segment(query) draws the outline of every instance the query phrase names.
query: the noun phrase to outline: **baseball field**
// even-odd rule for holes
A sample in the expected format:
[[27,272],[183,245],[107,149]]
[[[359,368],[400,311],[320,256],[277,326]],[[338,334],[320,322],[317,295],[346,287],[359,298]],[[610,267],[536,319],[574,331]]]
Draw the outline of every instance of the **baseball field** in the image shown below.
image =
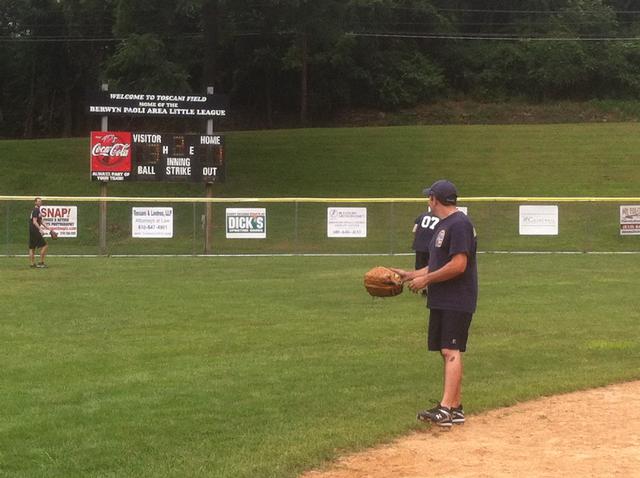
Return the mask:
[[[0,271],[0,353],[2,368],[0,403],[0,477],[294,477],[350,453],[423,429],[414,414],[441,397],[441,358],[425,351],[426,311],[423,299],[408,292],[389,299],[371,299],[362,286],[362,274],[375,264],[411,268],[411,255],[250,257],[63,257],[60,253],[95,251],[95,231],[74,241],[53,243],[48,269],[29,270],[25,254],[28,202],[0,203],[1,244]],[[465,360],[464,404],[471,421],[484,412],[542,397],[640,379],[640,313],[637,306],[637,285],[640,274],[639,236],[620,238],[615,208],[593,202],[561,222],[561,236],[523,241],[505,222],[504,205],[490,204],[474,217],[478,225],[480,296]],[[417,197],[425,185],[442,176],[454,180],[464,196],[638,196],[640,126],[619,124],[329,129],[232,133],[228,142],[229,182],[215,187],[218,196]],[[97,186],[89,182],[87,139],[0,142],[0,195],[97,195]],[[128,196],[202,196],[202,190],[190,185],[115,185],[109,194]],[[409,252],[411,219],[424,208],[419,204],[395,221],[400,252]],[[492,249],[522,250],[524,245],[536,251],[595,251],[599,254],[494,254]],[[147,245],[138,242],[130,252],[149,252]],[[324,242],[314,252],[333,252]]]
[[[361,449],[416,429],[415,412],[440,396],[440,357],[424,352],[426,313],[422,298],[406,292],[396,298],[372,300],[362,288],[362,272],[376,263],[410,266],[411,257],[380,257],[180,258],[109,259],[52,258],[50,269],[33,271],[25,267],[24,258],[2,259],[2,289],[3,316],[0,327],[3,385],[0,407],[0,472],[7,477],[201,476],[230,477],[293,477],[347,451]],[[640,270],[639,255],[480,255],[481,301],[474,321],[466,366],[465,405],[470,415],[542,396],[639,378],[640,326],[635,290]]]

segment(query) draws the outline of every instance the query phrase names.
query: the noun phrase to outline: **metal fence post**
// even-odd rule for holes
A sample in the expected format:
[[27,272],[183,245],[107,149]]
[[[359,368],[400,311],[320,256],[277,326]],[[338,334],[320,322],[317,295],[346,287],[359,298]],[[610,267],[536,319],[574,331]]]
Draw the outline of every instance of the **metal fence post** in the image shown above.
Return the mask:
[[299,205],[298,201],[295,201],[294,204],[294,252],[298,251],[298,205]]
[[6,220],[5,218],[6,232],[5,238],[6,240],[6,255],[8,256],[10,251],[9,248],[10,231],[9,222],[9,216],[10,212],[9,205],[9,201],[6,201],[5,204]]
[[196,203],[192,202],[193,219],[192,228],[192,255],[196,255],[196,238],[197,234],[196,209]]
[[[101,255],[106,255],[107,251],[107,243],[106,239],[107,229],[107,203],[105,199],[99,203],[99,251]],[[108,194],[107,187],[107,181],[100,181],[100,197],[106,198]],[[101,131],[108,131],[108,116],[101,116]],[[102,91],[108,91],[108,83],[103,83],[101,87]]]
[[[210,202],[206,202],[205,209],[205,237],[204,254],[210,254],[212,250],[213,222],[213,204]],[[205,183],[205,197],[209,199],[213,197],[213,183]],[[214,124],[213,119],[207,119],[206,130],[206,135],[212,135],[214,130]],[[214,86],[207,86],[207,95],[214,94]]]
[[390,203],[389,211],[390,209],[389,226],[389,231],[390,251],[390,255],[394,255],[395,238],[394,223],[394,203],[392,200]]

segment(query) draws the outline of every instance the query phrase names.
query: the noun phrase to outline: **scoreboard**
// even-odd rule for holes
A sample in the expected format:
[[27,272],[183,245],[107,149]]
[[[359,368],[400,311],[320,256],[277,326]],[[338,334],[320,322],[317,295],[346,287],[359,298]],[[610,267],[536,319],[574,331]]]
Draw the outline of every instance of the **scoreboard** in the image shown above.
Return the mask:
[[112,132],[91,132],[91,179],[101,181],[158,181],[181,182],[202,182],[207,183],[224,182],[226,170],[224,147],[224,136],[216,134],[176,134],[154,133]]

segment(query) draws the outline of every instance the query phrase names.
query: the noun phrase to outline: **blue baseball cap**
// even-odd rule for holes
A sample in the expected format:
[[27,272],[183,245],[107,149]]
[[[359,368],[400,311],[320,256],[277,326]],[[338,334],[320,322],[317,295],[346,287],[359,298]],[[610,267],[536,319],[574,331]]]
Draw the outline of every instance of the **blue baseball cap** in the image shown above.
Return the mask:
[[457,198],[458,194],[457,189],[455,185],[449,181],[444,179],[437,181],[423,191],[426,196],[435,196],[441,203],[451,205],[455,205],[457,202]]

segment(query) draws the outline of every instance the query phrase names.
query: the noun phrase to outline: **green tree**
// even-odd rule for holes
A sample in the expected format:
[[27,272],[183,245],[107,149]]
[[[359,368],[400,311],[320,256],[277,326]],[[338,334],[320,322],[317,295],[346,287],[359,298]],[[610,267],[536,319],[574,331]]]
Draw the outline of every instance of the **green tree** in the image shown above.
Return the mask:
[[127,41],[121,44],[114,55],[109,60],[105,72],[106,76],[109,80],[110,89],[137,92],[190,92],[187,73],[182,66],[167,59],[166,49],[164,44],[153,32],[140,35],[134,34],[129,35]]
[[115,52],[105,63],[105,76],[110,85],[110,89],[118,89],[132,91],[190,91],[189,74],[182,57],[179,61],[174,61],[175,54],[185,37],[180,24],[180,5],[168,0],[150,3],[145,0],[119,0],[117,4],[114,33],[123,40],[118,46]]

